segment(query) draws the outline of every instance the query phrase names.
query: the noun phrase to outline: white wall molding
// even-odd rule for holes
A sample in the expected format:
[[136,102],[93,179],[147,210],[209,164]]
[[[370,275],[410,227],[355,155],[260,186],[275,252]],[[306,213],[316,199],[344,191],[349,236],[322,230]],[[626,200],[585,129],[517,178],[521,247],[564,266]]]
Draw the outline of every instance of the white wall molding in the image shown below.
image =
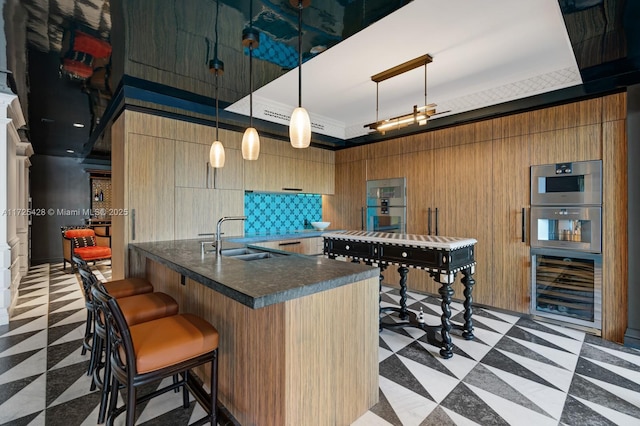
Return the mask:
[[27,273],[29,264],[28,254],[28,216],[19,213],[28,210],[30,157],[34,153],[30,143],[22,139],[18,130],[27,125],[17,96],[11,93],[0,92],[0,171],[0,238],[0,324],[8,323],[11,311],[16,302],[20,280]]

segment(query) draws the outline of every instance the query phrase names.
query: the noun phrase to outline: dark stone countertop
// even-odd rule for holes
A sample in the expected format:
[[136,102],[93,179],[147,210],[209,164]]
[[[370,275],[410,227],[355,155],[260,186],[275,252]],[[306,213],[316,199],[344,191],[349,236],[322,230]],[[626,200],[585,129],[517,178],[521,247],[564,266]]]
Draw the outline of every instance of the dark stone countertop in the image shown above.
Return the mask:
[[[309,256],[293,254],[257,260],[246,261],[218,255],[214,253],[201,254],[201,241],[211,241],[204,239],[182,240],[139,243],[130,244],[131,248],[142,256],[149,258],[238,302],[255,309],[321,292],[366,279],[379,276],[379,269],[375,267],[328,259],[322,256]],[[222,249],[244,247],[248,245],[229,240],[223,240]],[[259,248],[265,252],[269,249]]]
[[248,234],[242,237],[232,237],[226,238],[226,241],[244,243],[249,244],[255,242],[260,242],[278,240],[319,237],[328,232],[334,233],[343,231],[344,230],[332,229],[321,230],[309,229],[299,229],[301,230],[278,231],[278,232],[254,234]]

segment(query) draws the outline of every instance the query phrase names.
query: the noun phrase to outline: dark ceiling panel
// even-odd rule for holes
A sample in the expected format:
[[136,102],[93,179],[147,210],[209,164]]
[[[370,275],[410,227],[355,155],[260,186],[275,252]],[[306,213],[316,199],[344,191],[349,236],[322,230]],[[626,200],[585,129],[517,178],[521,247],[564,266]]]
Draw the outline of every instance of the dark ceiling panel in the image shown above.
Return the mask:
[[[60,64],[60,55],[54,52],[44,53],[30,48],[28,54],[29,90],[29,134],[32,145],[36,154],[64,156],[77,156],[66,152],[67,149],[73,149],[77,155],[82,152],[83,144],[88,139],[91,120],[88,97],[82,90],[82,83],[60,76],[59,68]],[[86,124],[84,128],[73,127],[73,123],[81,123]]]

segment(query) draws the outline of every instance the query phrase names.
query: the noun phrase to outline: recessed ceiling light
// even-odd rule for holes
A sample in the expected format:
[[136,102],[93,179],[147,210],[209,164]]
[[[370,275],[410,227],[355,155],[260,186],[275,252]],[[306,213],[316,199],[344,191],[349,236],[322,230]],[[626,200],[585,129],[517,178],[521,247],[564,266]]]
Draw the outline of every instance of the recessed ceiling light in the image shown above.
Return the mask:
[[313,46],[310,50],[310,53],[314,55],[318,54],[325,51],[327,48],[327,46],[321,45],[315,45],[317,46]]
[[67,149],[66,152],[69,153],[75,153],[75,151],[71,149]]
[[73,126],[77,128],[84,128],[85,126],[84,124],[80,123],[76,123],[78,122],[74,123],[73,122]]

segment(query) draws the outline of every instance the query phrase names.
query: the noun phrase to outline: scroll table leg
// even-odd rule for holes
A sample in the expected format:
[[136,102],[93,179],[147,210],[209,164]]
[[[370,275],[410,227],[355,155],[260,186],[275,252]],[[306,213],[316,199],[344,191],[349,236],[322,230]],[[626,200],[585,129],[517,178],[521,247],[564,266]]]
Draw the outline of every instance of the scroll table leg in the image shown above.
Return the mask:
[[471,340],[474,339],[472,314],[473,314],[472,302],[473,302],[472,296],[473,286],[475,285],[475,281],[473,277],[474,270],[474,266],[467,268],[462,271],[463,277],[461,280],[464,286],[464,306],[465,310],[464,315],[465,322],[464,323],[462,336],[467,340]]
[[453,346],[450,331],[452,327],[450,320],[451,316],[451,312],[450,305],[454,291],[451,286],[453,283],[455,278],[455,274],[442,274],[435,272],[437,273],[432,274],[436,282],[440,283],[441,285],[438,291],[441,297],[441,306],[442,310],[441,321],[441,327],[442,346],[439,352],[443,358],[448,359],[453,356]]
[[400,314],[399,316],[401,320],[408,320],[409,316],[406,305],[407,299],[407,282],[408,268],[403,266],[398,268],[398,271],[400,275]]

